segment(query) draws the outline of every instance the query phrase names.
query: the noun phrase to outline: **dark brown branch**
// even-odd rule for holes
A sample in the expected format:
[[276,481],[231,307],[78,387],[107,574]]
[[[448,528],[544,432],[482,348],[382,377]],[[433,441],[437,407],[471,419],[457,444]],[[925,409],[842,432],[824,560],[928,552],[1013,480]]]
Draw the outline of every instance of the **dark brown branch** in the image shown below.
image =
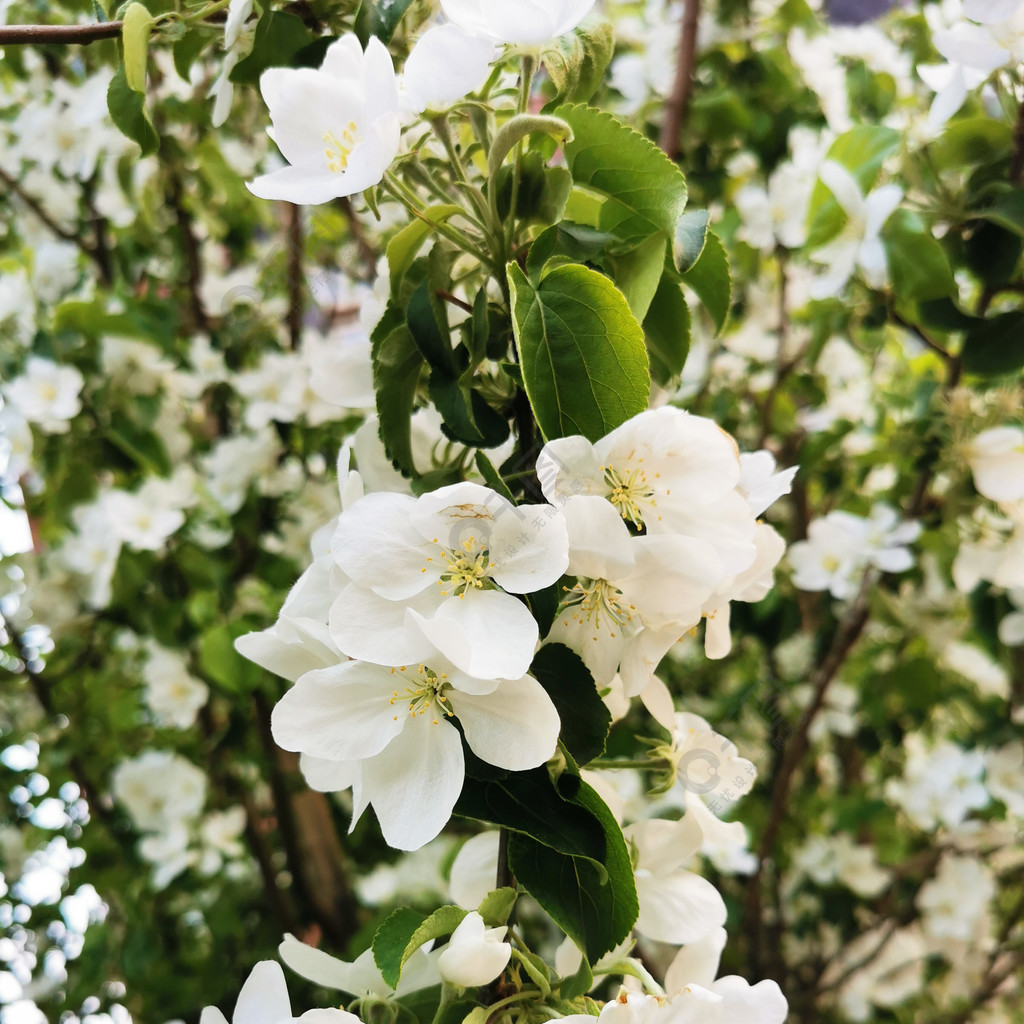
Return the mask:
[[473,307],[469,304],[448,292],[439,289],[435,294],[443,300],[469,313],[473,313]]
[[666,104],[660,143],[662,149],[671,159],[676,159],[680,151],[680,136],[686,121],[693,91],[697,36],[701,0],[686,0],[681,26],[680,45],[675,79],[672,94]]
[[368,238],[363,224],[353,208],[349,197],[343,197],[337,201],[348,222],[350,231],[357,248],[363,267],[363,273],[358,276],[371,281],[376,273],[378,255],[376,250]]
[[288,238],[287,269],[288,309],[287,322],[290,347],[294,352],[300,348],[304,315],[304,282],[303,273],[304,251],[304,236],[301,206],[287,204],[287,234]]
[[107,22],[83,25],[61,25],[57,26],[39,25],[20,25],[0,26],[0,46],[28,44],[76,44],[87,45],[93,41],[120,37],[122,29],[122,21]]
[[209,325],[209,317],[202,303],[201,290],[203,272],[199,243],[192,226],[192,218],[184,204],[184,187],[178,171],[173,168],[169,171],[168,184],[168,198],[174,213],[181,237],[181,247],[185,258],[186,280],[192,324],[195,330],[206,330]]

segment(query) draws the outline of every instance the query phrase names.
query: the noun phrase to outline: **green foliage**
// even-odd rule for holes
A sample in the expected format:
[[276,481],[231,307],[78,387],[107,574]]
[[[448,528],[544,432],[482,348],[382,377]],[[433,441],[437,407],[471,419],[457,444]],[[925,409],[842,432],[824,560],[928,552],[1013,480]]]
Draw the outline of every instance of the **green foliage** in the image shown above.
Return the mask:
[[1016,311],[997,315],[977,323],[966,333],[962,354],[963,367],[967,372],[986,376],[1012,373],[1024,367],[1024,312]]
[[620,827],[612,814],[592,789],[573,775],[565,774],[558,781],[567,805],[586,809],[599,821],[604,832],[605,850],[599,867],[594,861],[555,850],[527,834],[515,832],[509,838],[509,865],[519,882],[593,962],[612,949],[630,932],[639,911],[631,862]]
[[146,89],[146,71],[149,36],[154,20],[148,9],[142,3],[132,2],[123,14],[122,38],[124,57],[124,71],[127,84],[132,90],[144,94]]
[[414,220],[393,235],[387,246],[386,252],[391,282],[391,296],[396,302],[399,298],[401,284],[410,269],[424,242],[430,235],[437,224],[443,223],[460,212],[461,208],[454,204],[440,204],[426,208],[421,219]]
[[255,85],[264,71],[271,67],[296,66],[295,56],[314,41],[312,36],[300,18],[293,14],[283,11],[266,10],[260,18],[249,55],[237,63],[229,75],[230,81],[237,84]]
[[649,357],[652,379],[663,386],[682,372],[689,352],[691,321],[689,308],[680,285],[667,273],[661,279],[643,323],[644,335]]
[[606,20],[581,24],[571,33],[560,37],[541,53],[541,60],[556,91],[551,107],[561,103],[588,103],[601,85],[614,52],[614,28]]
[[578,655],[562,644],[547,644],[538,651],[531,666],[530,673],[547,691],[559,713],[562,724],[560,740],[578,764],[584,765],[604,753],[606,740],[611,724],[611,714],[598,694],[592,675]]
[[630,312],[624,297],[607,278],[581,265],[565,265],[552,270],[536,288],[516,264],[509,264],[508,275],[512,298],[514,331],[527,394],[545,438],[581,434],[595,441],[647,406],[650,380],[642,329]]
[[580,105],[558,107],[556,114],[571,126],[575,138],[563,148],[576,186],[583,186],[604,196],[597,227],[613,235],[623,243],[639,243],[654,233],[663,232],[667,240],[674,237],[676,226],[687,200],[687,188],[683,173],[654,144],[606,112]]
[[889,273],[894,295],[901,301],[930,301],[955,294],[956,288],[949,262],[943,249],[917,215],[907,210],[897,210],[884,225],[882,233],[888,259]]
[[122,67],[116,72],[109,85],[107,95],[108,110],[115,125],[128,138],[139,145],[142,155],[146,156],[156,152],[160,145],[160,140],[149,116],[144,109],[144,97],[129,85],[125,69]]
[[412,453],[411,420],[422,371],[425,363],[409,329],[396,312],[390,308],[372,335],[372,351],[373,373],[381,438],[388,456],[399,470],[408,475],[414,475],[416,471]]
[[411,955],[428,942],[451,934],[468,912],[457,906],[447,905],[439,908],[426,917],[406,907],[395,911],[388,917],[375,934],[373,944],[374,960],[386,983],[394,989],[398,986],[402,970]]
[[704,247],[696,262],[682,276],[683,283],[695,292],[711,316],[717,333],[721,331],[729,315],[732,286],[727,254],[720,239],[712,232],[708,232]]

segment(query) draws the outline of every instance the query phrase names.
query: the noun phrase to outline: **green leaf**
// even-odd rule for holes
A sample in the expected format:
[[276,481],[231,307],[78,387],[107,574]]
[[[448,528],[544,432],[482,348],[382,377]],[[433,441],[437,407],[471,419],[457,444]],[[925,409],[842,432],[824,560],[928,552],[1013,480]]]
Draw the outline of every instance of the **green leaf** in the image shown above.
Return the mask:
[[697,261],[703,252],[707,238],[710,215],[708,210],[697,209],[684,212],[678,221],[673,244],[673,253],[676,266],[680,273],[686,273]]
[[454,905],[447,905],[439,908],[425,918],[417,912],[403,907],[389,916],[374,936],[373,947],[374,960],[386,983],[392,988],[397,988],[403,967],[413,953],[428,942],[451,934],[466,916],[467,911]]
[[681,286],[670,275],[666,274],[662,277],[643,323],[643,327],[650,363],[652,378],[658,383],[664,386],[681,373],[689,353],[691,330],[691,318],[688,304],[683,294]]
[[1014,189],[1000,194],[992,205],[981,211],[977,211],[976,215],[1020,236],[1024,236],[1024,189]]
[[508,439],[510,432],[509,422],[503,416],[490,406],[480,393],[458,379],[448,377],[436,370],[431,375],[428,395],[442,417],[444,434],[454,441],[474,448],[496,448]]
[[933,162],[939,169],[956,168],[967,166],[991,164],[1010,155],[1013,147],[1013,130],[1010,124],[989,117],[962,118],[949,123],[942,135],[929,146]]
[[541,59],[556,90],[556,96],[552,102],[587,103],[600,87],[614,52],[614,30],[609,22],[603,20],[596,22],[585,22],[571,33],[559,37],[553,45],[541,52]]
[[1022,251],[1022,237],[992,221],[978,221],[973,224],[973,229],[964,244],[963,252],[966,264],[985,286],[994,287],[1010,282],[1015,278]]
[[613,234],[623,242],[636,243],[659,231],[672,238],[687,198],[686,181],[680,169],[652,142],[606,112],[582,105],[561,106],[556,113],[572,126],[574,140],[563,147],[570,171],[577,186],[582,185],[607,197],[600,209],[598,228]]
[[545,997],[550,994],[550,972],[543,959],[536,954],[513,947],[512,956],[523,968],[530,979]]
[[481,903],[478,910],[486,925],[490,927],[496,927],[506,924],[515,906],[518,896],[516,889],[509,887],[503,887],[490,891]]
[[229,75],[229,79],[232,83],[255,85],[264,71],[270,67],[293,66],[296,54],[313,41],[313,37],[300,18],[293,14],[280,11],[266,11],[258,22],[251,51],[248,56],[238,62]]
[[582,782],[573,799],[574,805],[589,810],[602,824],[606,842],[606,852],[601,872],[589,860],[560,853],[525,835],[514,833],[509,837],[509,864],[518,881],[593,962],[612,949],[629,934],[638,915],[638,905],[631,861],[621,830],[613,815],[590,787]]
[[122,26],[123,59],[126,82],[131,89],[139,93],[145,94],[148,45],[149,38],[154,19],[147,8],[141,3],[132,1],[123,15]]
[[387,454],[395,466],[407,476],[414,476],[416,472],[412,453],[411,434],[411,418],[424,361],[406,324],[401,322],[400,315],[391,308],[373,333],[371,353],[380,435]]
[[1024,367],[1024,311],[1014,311],[1000,314],[982,321],[966,333],[962,355],[963,366],[966,372],[987,376],[999,375],[1016,371]]
[[526,391],[542,432],[546,439],[581,434],[594,442],[648,406],[650,377],[642,329],[630,312],[624,297],[606,277],[579,264],[556,267],[536,288],[514,262],[507,266],[513,313],[513,325]]
[[894,295],[901,301],[927,301],[955,294],[956,288],[949,262],[943,249],[919,216],[907,209],[897,209],[881,230],[889,266],[889,275]]
[[614,240],[614,236],[585,225],[575,224],[566,219],[542,232],[531,244],[526,263],[526,271],[532,282],[537,285],[549,270],[568,263],[601,263],[610,242]]
[[591,967],[586,957],[581,955],[581,962],[576,972],[562,981],[559,987],[559,994],[562,999],[570,1000],[585,995],[593,985],[593,975]]
[[695,292],[710,314],[715,325],[717,333],[721,331],[727,319],[731,302],[731,279],[727,255],[723,244],[715,233],[709,231],[704,248],[699,259],[682,277],[683,283]]
[[482,779],[472,778],[467,765],[467,779],[454,811],[460,816],[486,822],[531,836],[537,842],[568,855],[603,863],[607,851],[602,821],[589,809],[572,801],[576,790],[581,783],[577,776],[559,777],[566,793],[556,789],[545,766],[525,772],[508,772],[503,777]]
[[552,643],[542,647],[535,657],[529,673],[544,687],[558,711],[561,722],[560,740],[579,765],[584,765],[604,753],[606,741],[611,724],[610,712],[598,694],[592,674],[577,654],[562,644]]
[[663,272],[668,238],[660,233],[651,236],[635,248],[625,253],[609,256],[608,266],[615,283],[625,298],[633,315],[638,322],[642,323],[658,288]]
[[108,88],[107,97],[108,110],[115,125],[125,136],[139,145],[143,156],[155,153],[159,148],[160,140],[144,108],[144,98],[140,93],[133,90],[128,84],[123,66],[114,75]]
[[175,43],[172,50],[175,69],[181,78],[186,82],[190,80],[191,68],[209,40],[207,36],[201,31],[189,31]]
[[417,931],[427,920],[424,915],[410,908],[398,908],[387,917],[374,934],[372,946],[374,961],[385,981],[392,988],[396,988],[399,980],[405,951]]
[[[860,125],[840,136],[829,149],[826,158],[840,164],[850,171],[865,195],[873,187],[884,160],[899,145],[900,135],[896,130],[878,125]],[[822,181],[818,180],[813,189],[807,215],[808,231],[806,247],[812,249],[823,245],[840,232],[847,217],[832,192]]]
[[510,502],[515,505],[515,500],[511,492],[493,464],[483,451],[477,451],[475,457],[475,463],[478,471],[484,479],[486,485]]
[[242,657],[234,648],[234,639],[247,630],[243,623],[236,623],[230,627],[226,624],[215,625],[200,635],[197,650],[199,667],[209,680],[230,693],[248,693],[258,685],[262,674],[258,666]]
[[376,36],[386,44],[390,42],[403,16],[411,5],[412,0],[363,0],[363,5],[359,12],[357,31],[364,46],[369,36]]
[[392,298],[397,300],[401,283],[412,264],[424,242],[438,224],[442,224],[462,210],[458,205],[437,205],[426,208],[422,213],[426,220],[416,219],[394,235],[387,246],[386,252],[390,277]]
[[409,301],[406,313],[406,322],[415,343],[423,357],[430,366],[453,378],[457,372],[453,350],[447,324],[439,325],[431,299],[429,280],[423,280],[415,290]]

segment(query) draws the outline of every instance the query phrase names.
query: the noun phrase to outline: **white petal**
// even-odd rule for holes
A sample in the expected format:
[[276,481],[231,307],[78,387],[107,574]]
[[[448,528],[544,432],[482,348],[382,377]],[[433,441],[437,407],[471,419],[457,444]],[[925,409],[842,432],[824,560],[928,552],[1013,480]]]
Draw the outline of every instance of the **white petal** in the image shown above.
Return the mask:
[[333,761],[355,761],[378,754],[401,732],[409,717],[404,702],[391,705],[392,690],[402,691],[401,675],[386,668],[361,662],[347,662],[340,665],[308,673],[299,679],[275,706],[272,716],[272,731],[276,742],[286,750],[298,751]]
[[385,839],[391,847],[402,850],[416,850],[437,836],[448,821],[463,786],[465,773],[461,739],[456,729],[442,718],[435,726],[427,715],[415,720],[396,742],[391,743],[383,752],[365,763],[363,777],[367,795],[376,813]]
[[509,593],[532,593],[554,583],[567,571],[569,562],[569,543],[566,523],[561,513],[552,505],[523,505],[509,508],[508,513],[496,519],[490,536],[489,553],[494,566],[490,576]]
[[265,630],[242,635],[235,639],[234,646],[239,654],[263,668],[292,682],[307,672],[324,667],[337,660],[337,655],[331,655],[328,649],[316,644],[284,643],[278,634],[276,625]]
[[546,498],[561,508],[567,499],[574,496],[595,494],[603,497],[609,490],[603,482],[598,459],[593,445],[581,435],[547,441],[537,459],[537,475]]
[[484,897],[495,888],[500,837],[499,831],[489,830],[472,837],[463,844],[452,863],[450,874],[449,891],[452,901],[467,910],[477,909]]
[[329,1007],[327,1008],[314,1008],[303,1013],[296,1020],[302,1024],[362,1024],[360,1018],[350,1012],[337,1008]]
[[724,925],[727,915],[725,903],[717,889],[705,879],[689,871],[681,871],[668,877],[637,877],[637,892],[640,905],[640,912],[635,926],[638,932],[652,940],[678,944],[695,942]]
[[412,617],[414,613],[428,615],[443,601],[436,587],[404,600],[389,600],[353,582],[342,592],[331,607],[329,621],[331,636],[339,648],[352,658],[389,666],[421,663],[432,653],[433,647],[420,631]]
[[541,685],[529,675],[514,681],[503,681],[492,694],[478,695],[449,691],[451,704],[462,726],[467,742],[476,755],[489,764],[515,771],[527,770],[546,762],[554,753],[560,729],[560,720],[551,699]]
[[720,1020],[721,1024],[784,1024],[788,1014],[788,1003],[776,982],[766,979],[751,987],[745,979],[735,976],[724,976],[710,986],[710,990],[723,998]]
[[286,934],[278,949],[278,955],[289,969],[304,978],[326,988],[335,989],[355,995],[362,994],[365,988],[360,970],[356,965],[342,961],[321,950],[302,942],[293,935]]
[[614,507],[605,498],[596,496],[580,496],[567,499],[562,509],[568,532],[569,554],[569,565],[573,574],[593,579],[616,579],[627,571],[635,562],[634,549],[628,527]]
[[902,201],[904,194],[904,189],[894,184],[888,184],[873,190],[868,196],[865,202],[866,211],[865,228],[865,238],[869,239],[877,237],[883,226]]
[[539,634],[536,621],[521,601],[499,590],[470,590],[462,597],[449,597],[429,619],[412,608],[408,613],[427,640],[456,667],[470,676],[480,679],[517,679],[525,675],[532,661]]
[[847,168],[833,160],[825,160],[819,170],[819,178],[830,189],[840,206],[851,220],[860,220],[864,214],[864,200],[859,184]]
[[337,563],[351,579],[391,600],[404,600],[418,593],[436,581],[443,570],[442,563],[427,561],[434,553],[433,547],[418,534],[410,522],[416,500],[408,496],[386,492],[369,494],[346,510],[339,518],[337,527],[331,541],[331,553]]
[[667,970],[665,977],[665,989],[669,994],[680,992],[686,985],[694,984],[707,988],[713,983],[718,970],[719,961],[727,939],[727,934],[724,928],[711,929],[702,939],[681,948]]
[[321,792],[339,792],[351,788],[359,771],[358,762],[346,761],[333,761],[302,754],[300,758],[300,769],[307,784],[311,788]]
[[233,1015],[233,1024],[279,1024],[290,1019],[292,1015],[285,977],[281,967],[275,960],[257,962],[240,992]]
[[228,1024],[227,1020],[221,1011],[217,1008],[209,1005],[202,1010],[200,1018],[200,1024]]
[[297,205],[318,205],[347,194],[343,182],[343,176],[327,171],[318,171],[299,166],[287,166],[258,177],[245,185],[250,192],[261,199],[287,201]]

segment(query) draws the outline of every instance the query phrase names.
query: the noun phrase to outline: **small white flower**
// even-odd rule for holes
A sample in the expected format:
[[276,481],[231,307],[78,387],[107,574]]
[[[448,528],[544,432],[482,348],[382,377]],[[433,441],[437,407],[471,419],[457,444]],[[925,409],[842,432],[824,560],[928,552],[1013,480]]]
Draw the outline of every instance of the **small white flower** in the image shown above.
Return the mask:
[[334,198],[356,194],[380,182],[399,149],[401,127],[396,81],[391,56],[377,37],[371,37],[364,52],[356,36],[350,33],[330,45],[319,70],[272,68],[264,72],[259,83],[273,123],[272,137],[289,165],[248,183],[249,190],[261,198],[286,200],[298,204],[318,205]]
[[985,497],[997,502],[1012,502],[1024,499],[1024,429],[1012,425],[987,430],[977,435],[967,447],[967,457],[977,490]]
[[24,419],[45,433],[54,434],[67,432],[69,423],[81,410],[80,394],[84,385],[84,378],[74,366],[62,366],[44,357],[32,356],[27,360],[23,373],[9,381],[2,389],[5,401],[18,411]]
[[822,299],[839,294],[858,266],[870,286],[880,289],[887,281],[888,265],[885,249],[880,236],[883,226],[902,201],[904,191],[897,185],[884,185],[872,191],[865,197],[853,175],[843,166],[833,160],[825,160],[819,172],[819,177],[832,192],[847,217],[847,223],[840,235],[817,252],[816,260],[829,265],[826,274],[815,281],[811,288],[811,298]]
[[451,21],[466,31],[501,44],[510,44],[529,47],[538,45],[572,31],[593,8],[595,0],[441,0],[442,11]]
[[400,102],[403,109],[416,113],[445,110],[483,85],[499,52],[493,42],[464,30],[454,23],[432,27],[418,39],[407,59],[399,83]]
[[438,962],[438,968],[442,978],[446,982],[466,988],[472,988],[490,983],[502,973],[511,958],[511,945],[505,940],[508,930],[504,927],[487,928],[480,914],[475,910],[468,913],[453,933],[446,948],[442,950]]

